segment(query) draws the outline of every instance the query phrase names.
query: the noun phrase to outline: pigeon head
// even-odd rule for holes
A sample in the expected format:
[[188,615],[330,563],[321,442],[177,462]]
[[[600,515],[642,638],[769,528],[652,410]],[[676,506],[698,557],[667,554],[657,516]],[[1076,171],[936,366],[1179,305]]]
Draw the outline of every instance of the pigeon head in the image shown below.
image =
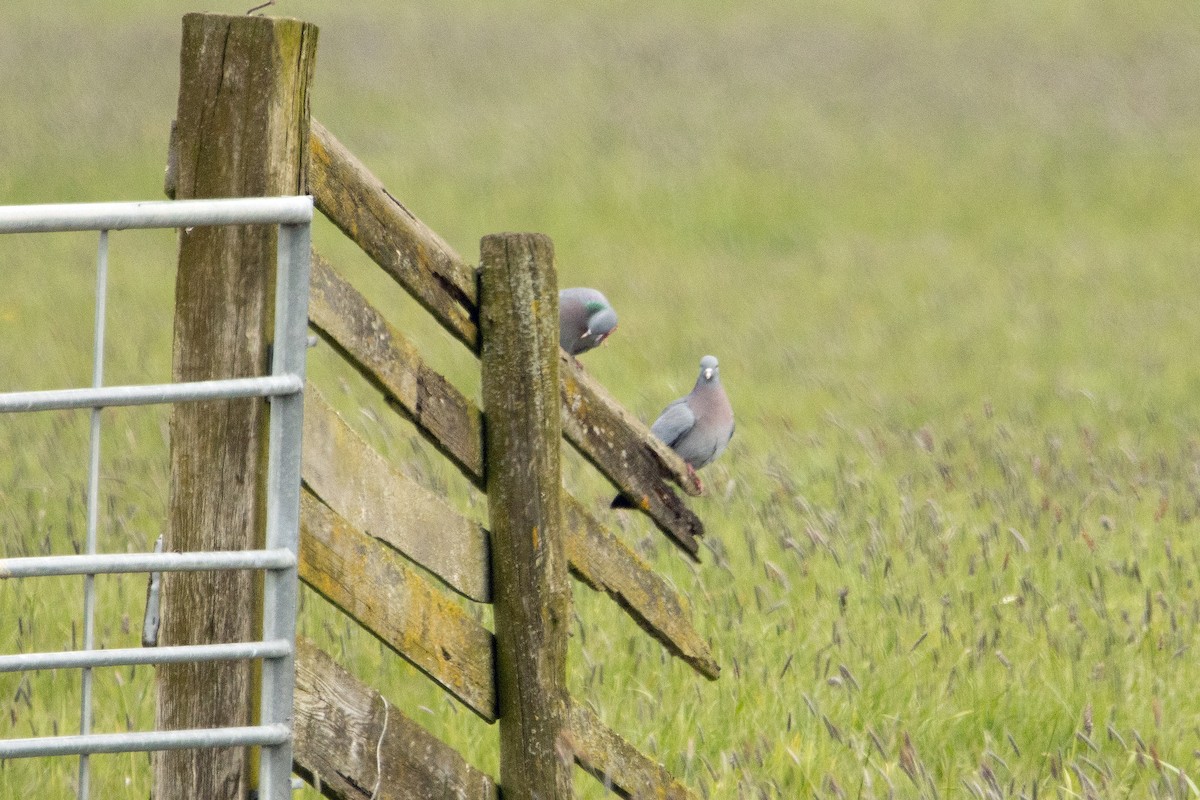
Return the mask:
[[717,358],[711,355],[705,355],[700,362],[700,378],[705,383],[719,382],[719,370]]
[[585,308],[588,316],[587,329],[581,338],[589,338],[599,345],[618,327],[617,315],[614,309],[602,302],[594,301],[586,304]]
[[560,346],[571,355],[575,356],[599,346],[617,327],[617,314],[603,294],[595,289],[584,287],[576,287],[559,290],[559,324]]

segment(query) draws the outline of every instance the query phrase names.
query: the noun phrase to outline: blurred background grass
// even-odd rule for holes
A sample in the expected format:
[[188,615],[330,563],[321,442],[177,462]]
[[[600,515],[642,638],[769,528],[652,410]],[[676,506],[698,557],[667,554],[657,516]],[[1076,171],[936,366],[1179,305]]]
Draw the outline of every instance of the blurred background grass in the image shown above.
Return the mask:
[[[578,590],[571,682],[615,728],[712,798],[1062,792],[1063,796],[1199,796],[1183,775],[1200,771],[1197,683],[1200,457],[1195,406],[1200,193],[1200,12],[1185,3],[774,2],[446,3],[433,6],[280,1],[271,11],[321,26],[313,112],[418,215],[472,262],[482,234],[537,229],[554,237],[561,284],[601,287],[621,314],[621,331],[585,365],[645,420],[690,386],[701,354],[716,353],[740,423],[731,451],[704,474],[711,491],[694,505],[710,528],[705,564],[693,571],[640,519],[612,522],[688,594],[726,672],[710,685],[668,660],[605,600]],[[249,5],[93,1],[59,9],[21,0],[0,8],[0,203],[159,198],[168,127],[175,110],[180,15],[193,9],[240,13]],[[77,386],[89,379],[93,236],[41,236],[0,240],[0,389]],[[86,428],[82,415],[0,419],[0,544],[9,555],[72,551],[81,539]],[[168,232],[113,234],[108,382],[167,379],[175,239]],[[145,410],[106,412],[104,550],[141,550],[158,535],[166,499],[166,417]],[[307,596],[304,626],[431,728],[494,772],[494,735]],[[324,348],[317,348],[312,374],[382,450],[422,480],[479,504]],[[478,390],[473,360],[325,224],[316,241],[467,392]],[[0,649],[70,647],[75,582],[0,587]],[[24,736],[77,724],[72,674],[0,680],[0,735]],[[148,673],[110,670],[98,682],[107,699],[97,729],[148,726]],[[142,583],[101,580],[107,646],[137,643]],[[0,765],[0,797],[70,787],[72,762]],[[105,796],[146,796],[144,756],[96,759]],[[568,482],[599,511],[610,490],[573,460]]]

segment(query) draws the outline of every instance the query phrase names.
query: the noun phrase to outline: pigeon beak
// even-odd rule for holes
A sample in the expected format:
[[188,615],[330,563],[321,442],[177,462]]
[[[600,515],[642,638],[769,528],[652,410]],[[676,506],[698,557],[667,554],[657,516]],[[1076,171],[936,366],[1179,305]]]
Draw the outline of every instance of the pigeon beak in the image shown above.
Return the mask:
[[704,377],[706,381],[711,381],[713,374],[713,370],[710,368],[706,368],[704,371]]

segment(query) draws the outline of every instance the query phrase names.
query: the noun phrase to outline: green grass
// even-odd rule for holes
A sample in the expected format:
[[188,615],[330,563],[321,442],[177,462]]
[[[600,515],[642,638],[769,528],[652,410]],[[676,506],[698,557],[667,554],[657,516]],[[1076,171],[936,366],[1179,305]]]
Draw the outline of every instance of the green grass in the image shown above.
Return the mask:
[[[605,598],[577,589],[570,684],[612,726],[707,797],[1143,797],[1194,797],[1200,762],[1197,639],[1200,632],[1200,368],[1196,367],[1200,197],[1200,36],[1187,3],[1138,3],[685,3],[674,0],[579,7],[543,2],[442,4],[435,8],[280,1],[275,10],[322,26],[313,111],[393,192],[471,261],[484,233],[536,229],[554,237],[561,283],[603,287],[622,315],[619,334],[586,367],[646,420],[690,386],[701,354],[716,353],[739,419],[731,450],[703,474],[710,493],[693,504],[709,526],[703,566],[692,568],[646,522],[602,510],[611,489],[569,457],[568,483],[688,596],[725,672],[710,684],[669,658]],[[159,197],[168,125],[174,113],[181,4],[87,2],[57,14],[22,0],[0,12],[0,156],[0,204]],[[80,385],[89,379],[93,238],[0,240],[0,390]],[[74,553],[82,538],[86,414],[0,418],[0,554]],[[174,243],[169,234],[114,234],[107,381],[162,380],[169,372]],[[106,413],[102,548],[145,550],[164,523],[167,485],[165,416],[145,410]],[[412,716],[495,773],[495,734],[309,595],[301,626]],[[391,459],[467,504],[471,492],[321,348],[313,353],[314,380]],[[79,581],[0,583],[0,652],[70,647],[79,627]],[[478,392],[474,361],[325,224],[316,241],[465,392]],[[0,675],[0,736],[25,736],[78,725],[76,674]],[[97,731],[150,727],[154,715],[149,671],[99,670]],[[136,645],[145,585],[136,578],[102,578],[100,637],[109,647]],[[0,764],[0,798],[67,793],[73,760]],[[146,757],[96,757],[96,797],[146,797]],[[602,794],[584,775],[579,796]]]

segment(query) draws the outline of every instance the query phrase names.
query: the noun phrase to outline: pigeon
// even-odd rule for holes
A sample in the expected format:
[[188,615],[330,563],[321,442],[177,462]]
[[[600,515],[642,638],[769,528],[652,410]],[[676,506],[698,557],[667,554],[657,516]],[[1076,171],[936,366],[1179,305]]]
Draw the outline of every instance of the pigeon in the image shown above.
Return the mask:
[[[733,435],[735,426],[731,405],[721,384],[717,357],[706,355],[700,360],[700,370],[695,386],[690,394],[669,404],[651,426],[651,432],[674,450],[686,462],[689,475],[702,491],[702,485],[694,471],[707,465],[723,452]],[[630,499],[622,495],[613,501],[613,507],[630,507]]]
[[575,356],[599,346],[617,328],[617,315],[603,294],[592,288],[568,288],[559,291],[560,345],[570,355]]

